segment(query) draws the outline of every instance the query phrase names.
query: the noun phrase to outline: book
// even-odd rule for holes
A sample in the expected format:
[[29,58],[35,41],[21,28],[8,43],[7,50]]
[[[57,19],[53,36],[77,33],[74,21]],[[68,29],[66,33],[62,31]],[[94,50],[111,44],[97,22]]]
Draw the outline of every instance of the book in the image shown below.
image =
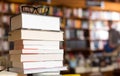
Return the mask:
[[5,71],[1,71],[0,74],[0,76],[18,76],[17,73]]
[[63,51],[64,53],[63,49],[41,49],[37,50],[27,49],[21,49],[19,50],[11,50],[10,49],[9,54],[39,54],[39,53],[41,54],[45,54],[52,53],[50,54],[57,53],[63,54]]
[[79,74],[64,74],[61,76],[82,76]]
[[80,29],[81,27],[81,21],[79,20],[75,20],[74,23],[76,24],[73,26],[77,29]]
[[62,9],[55,6],[54,5],[53,11],[53,15],[56,16],[62,17],[63,15]]
[[23,49],[32,49],[36,50],[41,49],[59,49],[60,47],[61,46],[53,45],[43,45],[45,46],[37,45],[14,45],[14,49],[16,50]]
[[75,68],[75,72],[76,74],[81,73],[79,74],[86,73],[87,68],[83,66],[80,66]]
[[44,61],[57,60],[63,60],[63,54],[15,54],[13,55],[14,54],[10,55],[10,61],[19,62],[27,62],[40,61]]
[[26,69],[14,68],[9,68],[9,71],[14,72],[26,74],[39,73],[43,72],[47,72],[51,71],[52,72],[56,71],[67,70],[67,67],[65,65],[64,67],[60,67],[52,68],[42,68],[30,69],[24,70]]
[[107,30],[100,30],[94,31],[96,30],[91,30],[90,33],[90,39],[93,40],[98,40],[96,39],[101,40],[108,40],[109,34]]
[[98,67],[92,67],[91,70],[91,72],[99,72],[100,68]]
[[60,75],[60,71],[56,71],[52,72],[46,72],[38,73],[34,73],[33,76],[56,76]]
[[14,40],[14,45],[57,45],[57,46],[61,43],[58,41],[47,41],[49,40],[44,41],[40,40],[42,41],[38,40],[16,40],[15,42]]
[[35,40],[48,40],[59,41],[63,41],[63,32],[61,32],[63,31],[59,32],[55,31],[57,32],[53,31],[46,31],[32,30],[26,30],[20,29],[22,30],[16,30],[12,32],[11,31],[11,36],[9,37],[8,38],[9,41],[21,40],[22,39]]
[[71,17],[72,13],[72,9],[70,8],[63,8],[63,12],[66,19],[67,18]]
[[67,19],[66,24],[66,28],[74,28],[74,20],[70,19]]
[[83,29],[88,29],[89,28],[88,23],[89,25],[88,21],[84,20],[83,22],[82,20],[81,27]]
[[72,39],[76,38],[76,34],[75,36],[76,30],[72,30],[68,29],[70,30],[67,29],[65,32],[66,36],[64,37],[67,39]]
[[22,13],[16,16],[11,17],[11,30],[22,29],[20,28],[34,29],[49,30],[55,30],[60,31],[60,18],[58,17],[47,16],[39,15],[32,14],[26,13]]
[[5,29],[1,27],[0,28],[0,38],[4,37],[5,33]]
[[18,68],[24,69],[28,69],[41,68],[49,68],[58,67],[62,67],[63,65],[63,61],[62,60],[56,61],[58,60],[54,61],[45,61],[31,62],[12,62],[12,66]]
[[78,10],[79,9],[75,8],[73,10],[73,16],[78,17]]
[[85,40],[68,40],[67,39],[66,44],[67,49],[83,49],[87,47],[87,44]]
[[14,49],[13,47],[14,50],[27,49],[46,49],[47,46],[47,49],[59,49],[60,47],[60,41],[46,41],[32,40],[17,40],[15,41],[14,42]]
[[0,74],[0,76],[28,76],[26,75],[20,74],[13,72],[5,71],[1,71]]
[[63,76],[61,75],[32,75],[35,76]]
[[78,39],[83,40],[85,39],[84,32],[83,30],[77,30],[76,33]]

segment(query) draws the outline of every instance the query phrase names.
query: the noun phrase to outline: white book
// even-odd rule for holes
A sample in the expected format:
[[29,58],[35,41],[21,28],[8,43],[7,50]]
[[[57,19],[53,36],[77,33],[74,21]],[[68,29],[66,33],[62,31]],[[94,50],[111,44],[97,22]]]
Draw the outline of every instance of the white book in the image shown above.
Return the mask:
[[31,62],[12,62],[12,66],[17,68],[28,69],[41,68],[49,68],[58,67],[62,67],[63,65],[63,61],[61,60],[59,61],[45,61]]
[[86,73],[86,67],[82,66],[80,67],[76,67],[75,69],[75,73]]
[[39,15],[32,14],[26,13],[22,13],[18,15],[11,18],[11,30],[15,30],[20,28],[35,29],[50,30],[55,30],[60,31],[60,18],[58,17],[47,16]]
[[0,74],[0,76],[18,76],[18,74],[13,72],[5,71],[1,71]]
[[82,8],[78,8],[78,17],[82,18],[83,13],[81,12],[83,12]]
[[31,54],[29,53],[34,54],[45,54],[52,53],[50,54],[57,53],[63,54],[64,53],[63,49],[40,49],[36,50],[28,49],[23,49],[19,50],[11,50],[10,49],[9,54]]
[[38,73],[34,73],[33,76],[51,76],[49,75],[54,76],[60,75],[60,71],[55,71],[53,72],[46,72]]
[[111,16],[112,16],[111,20],[120,20],[120,17],[118,12],[111,12]]
[[32,75],[35,76],[64,76],[62,75]]
[[59,46],[60,45],[60,41],[51,41],[45,40],[47,41],[43,40],[45,41],[39,40],[16,40],[15,42],[14,40],[14,45],[55,45]]
[[48,40],[59,41],[63,41],[63,33],[61,30],[60,32],[56,31],[47,31],[33,30],[26,30],[20,29],[22,30],[18,30],[12,31],[10,34],[12,35],[9,37],[9,41],[22,40],[20,39],[34,40]]
[[58,45],[47,45],[43,46],[39,45],[24,45],[22,46],[18,45],[14,45],[14,49],[16,50],[23,49],[36,49],[34,50],[43,49],[59,49],[61,47]]
[[15,54],[13,55],[14,54],[10,55],[10,60],[16,62],[24,62],[37,61],[43,61],[56,60],[63,60],[63,54]]
[[91,70],[91,72],[99,72],[100,71],[100,67],[92,67]]
[[61,67],[51,68],[41,68],[31,69],[23,70],[25,69],[15,68],[9,68],[9,71],[14,72],[26,74],[31,74],[36,73],[47,72],[51,72],[58,71],[67,70],[67,69],[66,65],[65,67]]
[[70,30],[66,29],[65,31],[65,35],[66,39],[70,39]]

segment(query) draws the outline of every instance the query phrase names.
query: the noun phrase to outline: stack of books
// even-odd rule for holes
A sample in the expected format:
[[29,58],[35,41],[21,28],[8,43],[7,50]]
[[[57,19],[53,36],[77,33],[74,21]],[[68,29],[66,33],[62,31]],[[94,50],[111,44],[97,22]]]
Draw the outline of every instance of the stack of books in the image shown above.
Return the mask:
[[22,13],[16,16],[12,17],[11,18],[11,30],[9,38],[9,41],[13,41],[14,42],[14,46],[13,50],[10,50],[10,61],[12,61],[12,64],[13,68],[10,68],[10,72],[11,71],[19,73],[28,74],[35,73],[39,73],[46,72],[46,74],[50,72],[57,72],[57,73],[61,71],[61,70],[65,70],[68,68],[63,66],[63,53],[64,53],[63,49],[60,49],[60,42],[63,41],[63,33],[64,32],[60,31],[60,18],[58,17],[46,16],[31,14],[26,13]]

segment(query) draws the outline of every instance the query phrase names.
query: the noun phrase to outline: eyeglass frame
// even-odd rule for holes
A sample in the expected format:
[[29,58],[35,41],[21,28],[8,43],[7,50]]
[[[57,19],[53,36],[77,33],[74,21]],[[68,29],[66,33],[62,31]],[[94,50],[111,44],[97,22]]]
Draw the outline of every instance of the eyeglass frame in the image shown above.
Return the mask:
[[[49,13],[49,6],[41,5],[36,6],[30,5],[21,5],[20,8],[20,12],[23,13],[21,12],[34,14],[44,15],[48,15]],[[40,10],[44,10],[44,12],[38,12],[38,10],[36,9],[41,8]],[[28,9],[29,7],[29,11],[24,10],[26,6]],[[30,12],[30,9],[33,8],[33,11]],[[38,13],[33,13],[36,11]]]

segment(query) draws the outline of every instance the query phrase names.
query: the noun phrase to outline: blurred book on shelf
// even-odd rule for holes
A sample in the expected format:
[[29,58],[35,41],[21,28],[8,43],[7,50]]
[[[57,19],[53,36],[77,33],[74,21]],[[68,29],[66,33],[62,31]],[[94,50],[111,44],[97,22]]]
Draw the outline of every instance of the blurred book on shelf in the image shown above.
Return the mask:
[[90,19],[94,19],[92,20],[96,19],[101,20],[114,20],[112,21],[116,20],[120,20],[120,13],[118,12],[116,12],[112,11],[114,12],[110,11],[92,11],[91,14]]
[[100,40],[102,41],[98,40],[94,40],[96,41],[91,41],[90,46],[91,50],[95,51],[96,50],[103,50],[105,45],[107,42],[108,41],[104,41]]
[[71,50],[74,49],[83,49],[87,48],[87,45],[85,40],[67,40],[66,43],[66,49],[70,50],[71,48]]

